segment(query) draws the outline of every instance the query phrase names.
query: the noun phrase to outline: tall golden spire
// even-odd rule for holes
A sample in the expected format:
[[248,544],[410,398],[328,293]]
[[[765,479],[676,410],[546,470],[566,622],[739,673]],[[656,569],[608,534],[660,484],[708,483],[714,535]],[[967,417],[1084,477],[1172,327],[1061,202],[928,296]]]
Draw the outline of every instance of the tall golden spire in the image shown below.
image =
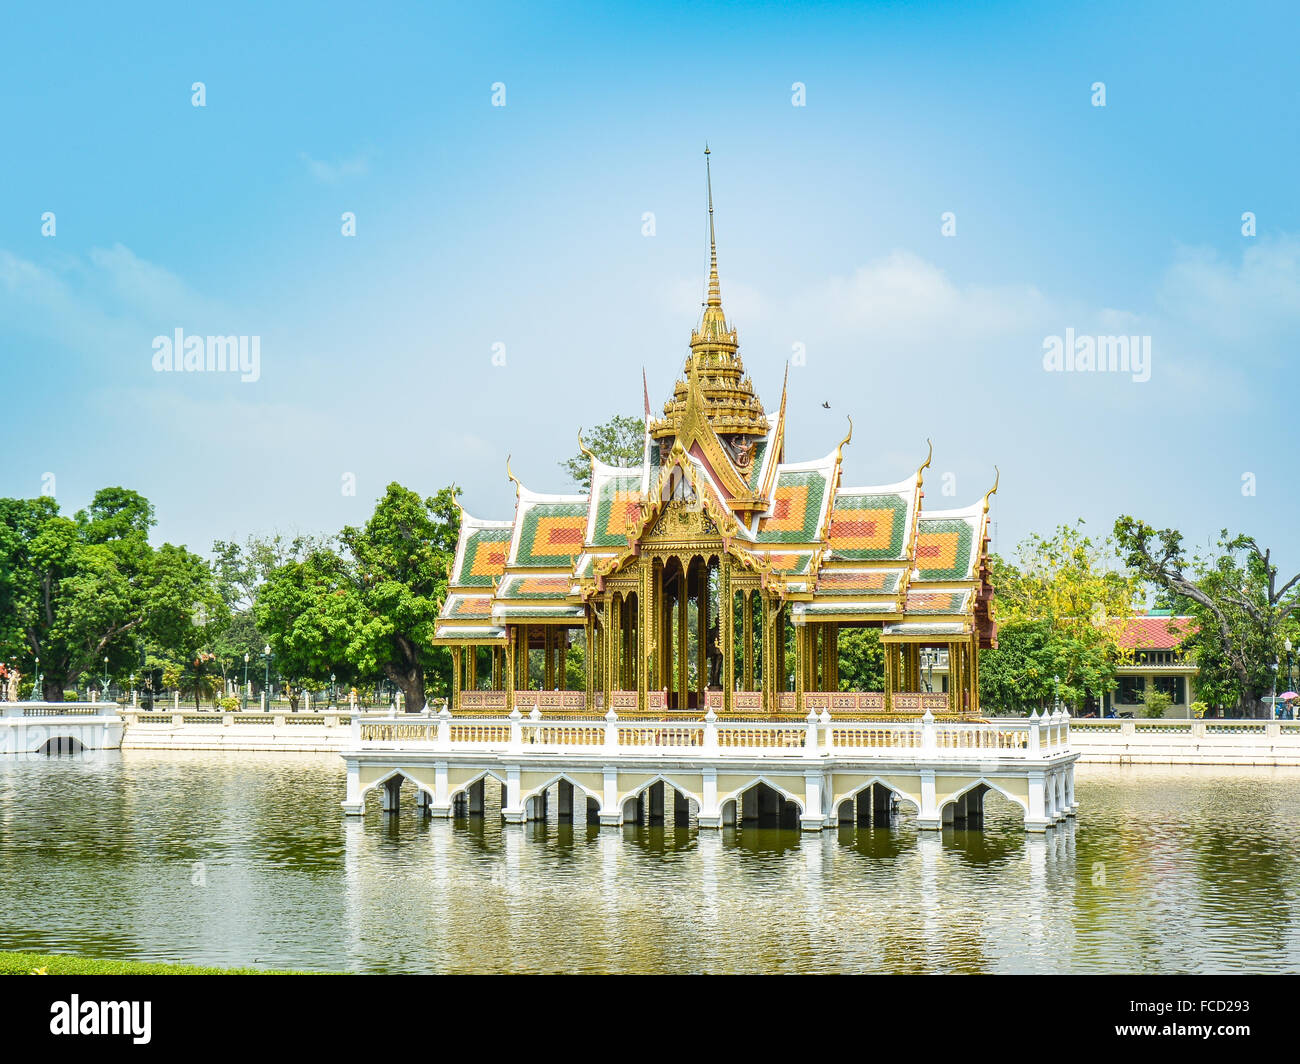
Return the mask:
[[734,358],[739,345],[734,330],[728,327],[722,307],[717,266],[716,241],[711,182],[710,151],[706,143],[705,153],[710,249],[710,263],[707,299],[699,330],[691,336],[691,349],[706,357],[696,360],[714,364]]
[[711,183],[711,152],[706,143],[705,152],[710,254],[707,298],[699,326],[691,334],[689,355],[685,365],[685,380],[678,380],[672,397],[665,405],[663,418],[651,422],[651,435],[658,440],[668,440],[676,434],[687,408],[690,389],[688,382],[695,382],[699,388],[699,414],[716,434],[731,436],[765,437],[769,428],[762,404],[754,393],[752,383],[745,374],[736,331],[726,320],[722,305],[717,264],[716,236]]
[[707,304],[712,307],[721,307],[720,288],[717,267],[716,242],[714,224],[714,212],[711,188],[711,182],[710,151],[706,142],[705,152],[706,166],[706,177],[710,242],[710,267]]

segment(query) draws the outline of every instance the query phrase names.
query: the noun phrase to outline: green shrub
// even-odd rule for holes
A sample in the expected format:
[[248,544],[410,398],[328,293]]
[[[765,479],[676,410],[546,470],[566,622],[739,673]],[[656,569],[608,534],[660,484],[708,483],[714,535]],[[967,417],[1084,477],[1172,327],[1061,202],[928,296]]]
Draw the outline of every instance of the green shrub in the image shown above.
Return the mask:
[[79,701],[79,697],[77,691],[73,690],[65,690],[63,693],[63,698],[64,702],[75,702]]
[[1143,707],[1141,713],[1141,717],[1156,719],[1164,717],[1168,708],[1172,703],[1172,697],[1166,693],[1155,690],[1154,687],[1148,687],[1144,696]]
[[239,699],[234,696],[228,696],[217,699],[217,704],[223,712],[233,712],[239,707]]
[[234,968],[224,969],[191,965],[88,958],[72,955],[17,952],[0,952],[0,975],[37,974],[59,975],[184,974],[311,974],[271,969]]
[[1200,719],[1204,718],[1210,708],[1207,703],[1203,701],[1196,701],[1191,704],[1190,709],[1191,716],[1195,719]]

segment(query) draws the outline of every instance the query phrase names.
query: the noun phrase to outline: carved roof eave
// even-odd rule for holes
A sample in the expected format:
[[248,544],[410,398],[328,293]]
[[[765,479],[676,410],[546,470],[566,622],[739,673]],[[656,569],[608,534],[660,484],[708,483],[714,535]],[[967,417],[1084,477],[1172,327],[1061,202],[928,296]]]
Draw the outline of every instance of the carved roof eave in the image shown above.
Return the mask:
[[749,511],[766,507],[763,499],[750,489],[747,481],[736,468],[731,457],[704,413],[704,399],[696,375],[690,374],[688,382],[688,400],[677,427],[675,446],[679,443],[687,454],[693,445],[698,445],[714,474],[720,479],[719,487],[736,510]]
[[927,439],[928,451],[927,458],[918,466],[915,476],[913,511],[905,551],[906,560],[903,576],[899,583],[900,602],[905,602],[909,591],[913,574],[916,570],[916,552],[918,531],[924,496],[923,485],[923,475],[925,470],[931,463],[933,452],[932,440]]
[[671,500],[664,497],[663,484],[672,467],[680,469],[698,498],[704,511],[718,528],[722,549],[746,569],[760,575],[764,587],[768,587],[768,579],[773,573],[771,566],[749,548],[747,541],[740,534],[739,522],[732,512],[715,502],[712,493],[700,481],[697,471],[678,438],[668,456],[668,461],[661,469],[658,482],[648,497],[642,500],[641,519],[628,528],[629,545],[604,564],[596,561],[593,593],[603,592],[606,578],[622,572],[640,556],[643,538],[665,510]]

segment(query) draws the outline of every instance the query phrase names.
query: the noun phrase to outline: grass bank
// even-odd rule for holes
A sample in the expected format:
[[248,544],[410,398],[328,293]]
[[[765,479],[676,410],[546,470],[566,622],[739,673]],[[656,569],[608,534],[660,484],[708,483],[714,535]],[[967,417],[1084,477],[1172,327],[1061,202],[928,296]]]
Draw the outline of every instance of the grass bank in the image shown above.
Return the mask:
[[0,952],[0,975],[38,974],[59,975],[141,975],[149,974],[210,975],[312,974],[304,972],[247,968],[229,969],[191,965],[90,958],[73,955],[18,952]]

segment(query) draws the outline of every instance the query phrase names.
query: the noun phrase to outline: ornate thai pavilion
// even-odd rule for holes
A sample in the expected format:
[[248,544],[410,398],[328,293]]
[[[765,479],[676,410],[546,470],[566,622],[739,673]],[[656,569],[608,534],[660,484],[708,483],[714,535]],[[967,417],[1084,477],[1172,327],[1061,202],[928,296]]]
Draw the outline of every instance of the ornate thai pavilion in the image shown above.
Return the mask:
[[[590,490],[582,494],[544,494],[523,486],[506,465],[518,498],[511,520],[481,520],[465,514],[434,642],[451,647],[454,663],[453,712],[541,711],[545,715],[638,714],[798,715],[829,710],[836,716],[973,716],[978,714],[978,649],[994,645],[987,530],[990,495],[963,509],[924,510],[922,484],[929,457],[899,482],[852,488],[841,483],[842,455],[853,431],[822,457],[788,462],[786,454],[786,386],[774,416],[764,407],[743,367],[736,330],[724,318],[709,194],[710,264],[707,299],[684,368],[660,416],[653,415],[646,389],[643,461],[632,467],[608,466],[591,454]],[[846,627],[878,627],[885,652],[883,691],[840,691],[839,638]],[[948,691],[927,691],[922,664],[924,649],[947,650]],[[580,671],[571,664],[570,647],[582,649]]]

